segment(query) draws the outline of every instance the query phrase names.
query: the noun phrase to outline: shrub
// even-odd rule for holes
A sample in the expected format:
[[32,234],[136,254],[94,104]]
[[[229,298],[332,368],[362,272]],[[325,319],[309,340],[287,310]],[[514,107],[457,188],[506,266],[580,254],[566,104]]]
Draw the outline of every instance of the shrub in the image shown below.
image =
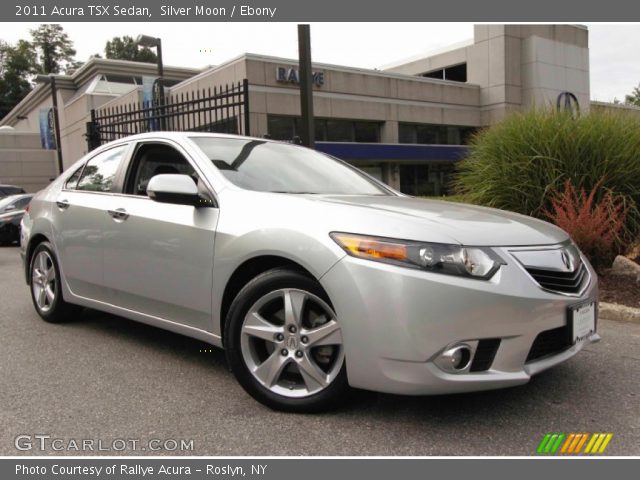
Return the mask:
[[544,218],[543,212],[551,208],[551,193],[560,190],[567,180],[575,187],[591,192],[597,184],[602,186],[595,191],[593,201],[599,205],[608,191],[621,200],[627,213],[624,229],[629,234],[640,233],[640,212],[636,206],[640,204],[640,118],[629,115],[595,111],[574,119],[569,114],[550,110],[534,110],[523,113],[512,114],[499,124],[483,130],[472,139],[468,157],[458,165],[453,188],[471,202]]
[[624,222],[627,215],[627,210],[621,197],[614,195],[611,191],[607,191],[599,202],[594,201],[601,182],[596,183],[587,196],[584,187],[578,191],[567,178],[562,192],[556,191],[551,194],[551,209],[543,211],[543,215],[569,234],[581,250],[590,260],[593,265],[597,267],[610,266],[616,254],[622,252],[628,244],[623,235]]

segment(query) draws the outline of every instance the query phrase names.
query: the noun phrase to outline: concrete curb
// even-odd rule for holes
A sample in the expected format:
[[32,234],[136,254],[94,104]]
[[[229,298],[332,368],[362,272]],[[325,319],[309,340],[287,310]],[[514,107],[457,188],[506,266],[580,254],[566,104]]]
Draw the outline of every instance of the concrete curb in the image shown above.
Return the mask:
[[640,323],[640,309],[612,303],[600,302],[599,305],[599,313],[598,311],[599,318],[619,321]]

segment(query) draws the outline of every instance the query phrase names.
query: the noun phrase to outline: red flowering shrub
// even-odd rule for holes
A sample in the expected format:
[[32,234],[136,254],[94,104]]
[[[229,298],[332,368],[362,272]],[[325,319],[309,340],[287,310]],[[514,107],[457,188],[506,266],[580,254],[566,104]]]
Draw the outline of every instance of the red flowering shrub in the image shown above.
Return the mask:
[[552,191],[550,200],[551,208],[542,213],[556,225],[566,231],[595,267],[608,267],[618,253],[624,250],[626,245],[625,236],[625,222],[628,211],[623,196],[615,195],[609,190],[596,203],[595,198],[602,181],[597,182],[588,195],[583,188],[578,191],[570,181],[566,179],[563,191]]

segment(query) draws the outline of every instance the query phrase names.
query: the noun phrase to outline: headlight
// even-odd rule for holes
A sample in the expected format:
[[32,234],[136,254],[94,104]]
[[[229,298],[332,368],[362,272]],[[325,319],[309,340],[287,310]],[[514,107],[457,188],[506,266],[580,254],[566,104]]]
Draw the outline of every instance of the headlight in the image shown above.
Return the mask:
[[490,279],[504,262],[492,249],[480,247],[467,247],[456,245],[432,243],[425,243],[344,233],[334,232],[329,236],[350,255],[359,258],[426,270],[439,273],[482,279]]

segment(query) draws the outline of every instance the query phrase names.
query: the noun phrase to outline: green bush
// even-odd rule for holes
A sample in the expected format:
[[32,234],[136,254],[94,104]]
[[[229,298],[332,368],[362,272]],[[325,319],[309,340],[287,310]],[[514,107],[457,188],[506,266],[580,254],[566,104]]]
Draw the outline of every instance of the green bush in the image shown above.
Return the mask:
[[640,232],[640,161],[640,118],[623,113],[593,112],[574,119],[568,113],[559,113],[553,110],[535,110],[524,113],[512,114],[502,122],[478,133],[472,140],[469,156],[458,165],[453,185],[455,192],[473,203],[509,210],[545,219],[544,212],[550,209],[553,192],[562,190],[567,179],[575,188],[590,191],[598,184],[595,201],[599,203],[609,191],[621,198],[628,213],[624,231],[626,237],[631,238]]

